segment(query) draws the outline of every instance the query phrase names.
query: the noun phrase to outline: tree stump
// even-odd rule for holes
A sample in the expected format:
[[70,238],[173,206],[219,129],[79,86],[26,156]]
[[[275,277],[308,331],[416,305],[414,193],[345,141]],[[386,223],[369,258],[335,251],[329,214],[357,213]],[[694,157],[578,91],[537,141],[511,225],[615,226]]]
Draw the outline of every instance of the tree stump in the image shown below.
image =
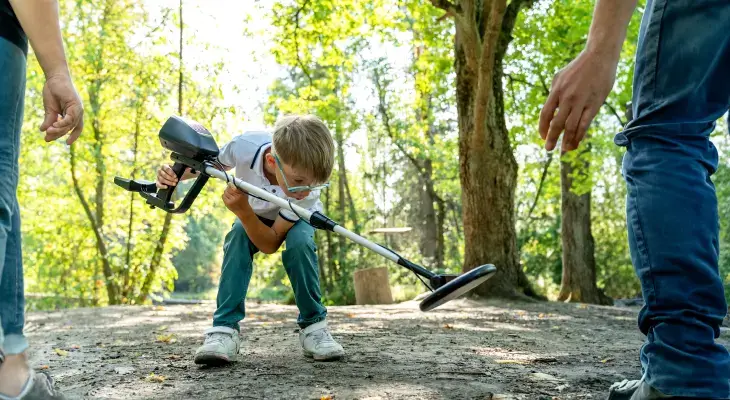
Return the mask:
[[353,276],[356,300],[356,305],[375,304],[392,304],[393,300],[388,277],[388,271],[386,267],[379,267],[375,268],[363,269],[355,271]]

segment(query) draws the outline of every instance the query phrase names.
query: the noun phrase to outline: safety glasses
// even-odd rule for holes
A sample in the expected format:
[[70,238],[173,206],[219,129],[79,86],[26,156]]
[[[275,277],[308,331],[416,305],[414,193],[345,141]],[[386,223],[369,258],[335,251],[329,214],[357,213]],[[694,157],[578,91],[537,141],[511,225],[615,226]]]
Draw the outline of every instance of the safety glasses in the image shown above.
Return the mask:
[[282,165],[280,160],[276,154],[274,156],[277,166],[280,171],[283,178],[288,191],[292,193],[307,191],[311,191],[325,188],[330,186],[329,182],[321,185],[307,186],[298,186],[290,187],[286,179],[286,175],[283,170]]

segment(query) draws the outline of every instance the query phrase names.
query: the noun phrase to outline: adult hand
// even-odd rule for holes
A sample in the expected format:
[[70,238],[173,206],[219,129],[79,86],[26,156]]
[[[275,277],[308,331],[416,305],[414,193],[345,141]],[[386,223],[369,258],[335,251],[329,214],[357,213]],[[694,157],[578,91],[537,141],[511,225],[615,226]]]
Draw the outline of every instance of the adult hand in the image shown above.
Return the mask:
[[565,152],[576,149],[584,137],[589,126],[612,89],[616,74],[617,58],[610,53],[586,49],[577,58],[556,74],[552,83],[549,96],[540,114],[539,129],[541,139],[546,140],[545,147],[549,152],[553,150],[562,131],[565,131],[562,143],[562,151]]
[[83,106],[80,98],[72,82],[69,74],[65,73],[59,73],[47,77],[43,90],[43,100],[45,112],[45,117],[43,122],[40,127],[41,131],[46,133],[44,141],[49,142],[64,136],[70,131],[71,133],[66,143],[70,145],[79,137],[83,129]]
[[236,215],[238,216],[254,212],[253,211],[248,200],[248,194],[240,190],[232,184],[228,184],[228,185],[222,196],[222,198],[227,208]]

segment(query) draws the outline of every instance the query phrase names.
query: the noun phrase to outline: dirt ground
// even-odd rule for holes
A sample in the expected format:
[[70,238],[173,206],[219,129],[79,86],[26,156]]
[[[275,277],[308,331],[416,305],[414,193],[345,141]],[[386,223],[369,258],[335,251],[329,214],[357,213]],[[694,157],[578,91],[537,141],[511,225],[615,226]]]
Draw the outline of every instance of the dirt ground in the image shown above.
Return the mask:
[[[122,399],[551,399],[604,399],[608,385],[617,380],[640,377],[638,350],[644,338],[636,329],[637,307],[604,307],[556,303],[506,303],[457,299],[427,314],[420,311],[415,301],[386,306],[329,307],[329,321],[334,334],[349,355],[341,361],[323,363],[304,358],[297,341],[296,307],[266,304],[247,304],[248,316],[244,324],[244,340],[238,362],[225,367],[205,368],[193,364],[193,353],[203,339],[202,331],[210,325],[214,304],[84,309],[29,314],[27,331],[32,342],[32,361],[34,368],[49,371],[69,398]],[[726,329],[720,341],[729,346]]]

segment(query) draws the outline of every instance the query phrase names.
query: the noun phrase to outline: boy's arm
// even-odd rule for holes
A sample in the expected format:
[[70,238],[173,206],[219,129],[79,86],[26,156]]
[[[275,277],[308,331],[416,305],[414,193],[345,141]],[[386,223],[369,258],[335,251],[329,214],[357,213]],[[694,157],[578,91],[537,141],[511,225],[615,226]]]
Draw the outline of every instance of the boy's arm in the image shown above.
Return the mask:
[[249,203],[247,194],[230,185],[226,189],[222,197],[224,202],[229,210],[233,212],[241,221],[244,228],[249,238],[260,251],[266,254],[271,254],[277,251],[285,239],[288,231],[294,224],[280,217],[277,218],[272,227],[269,227],[262,222],[254,212]]
[[294,224],[278,216],[272,227],[268,227],[255,214],[251,209],[251,211],[238,216],[249,238],[259,250],[266,254],[273,254],[278,250],[284,241],[289,230]]

